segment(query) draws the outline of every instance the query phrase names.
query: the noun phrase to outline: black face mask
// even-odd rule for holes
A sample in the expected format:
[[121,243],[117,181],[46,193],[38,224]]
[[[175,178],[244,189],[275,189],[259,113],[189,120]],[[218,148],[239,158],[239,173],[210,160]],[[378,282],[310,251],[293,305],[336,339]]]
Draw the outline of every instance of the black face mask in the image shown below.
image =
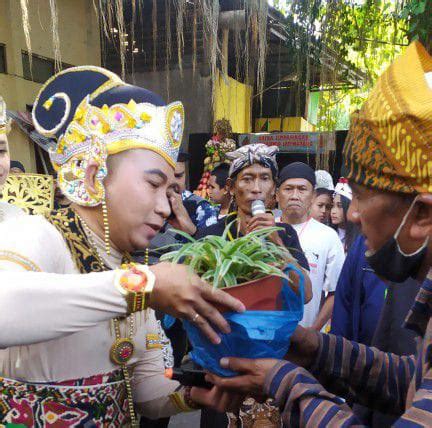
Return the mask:
[[408,216],[416,202],[416,198],[408,210],[393,237],[389,240],[378,250],[372,254],[368,251],[366,253],[366,259],[377,275],[394,282],[400,283],[406,281],[409,277],[416,278],[427,252],[427,246],[430,238],[427,238],[421,247],[413,253],[407,254],[402,251],[397,240],[400,231],[405,223]]

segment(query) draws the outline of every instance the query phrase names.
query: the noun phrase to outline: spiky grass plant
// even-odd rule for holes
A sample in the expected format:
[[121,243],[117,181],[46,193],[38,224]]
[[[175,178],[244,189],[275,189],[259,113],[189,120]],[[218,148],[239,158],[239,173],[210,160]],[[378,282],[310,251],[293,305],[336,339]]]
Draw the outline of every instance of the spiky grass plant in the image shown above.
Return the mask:
[[270,234],[284,229],[277,227],[270,227],[255,231],[233,240],[227,239],[232,222],[226,228],[222,236],[216,236],[210,235],[197,240],[185,233],[176,231],[189,241],[178,249],[165,254],[161,258],[161,260],[188,265],[203,279],[217,288],[229,287],[270,275],[287,278],[282,269],[294,259],[286,248],[275,244],[268,239]]

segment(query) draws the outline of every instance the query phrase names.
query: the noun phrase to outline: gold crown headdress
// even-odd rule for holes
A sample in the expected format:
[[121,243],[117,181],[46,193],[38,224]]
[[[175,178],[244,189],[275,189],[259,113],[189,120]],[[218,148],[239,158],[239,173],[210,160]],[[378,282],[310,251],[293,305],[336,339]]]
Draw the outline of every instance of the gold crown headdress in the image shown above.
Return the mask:
[[[115,101],[121,96],[114,92],[109,101],[110,105],[103,104],[101,108],[92,104],[98,96],[120,86],[127,90],[136,91],[137,98],[149,95],[150,100],[157,96],[138,87],[125,84],[118,76],[99,67],[76,67],[61,72],[45,84],[38,97],[33,113],[33,117],[36,130],[46,136],[56,136],[58,141],[56,149],[49,154],[54,167],[58,172],[59,187],[70,200],[81,205],[94,206],[101,204],[104,194],[103,181],[107,174],[106,157],[129,149],[146,149],[159,153],[174,169],[183,135],[184,123],[184,113],[183,106],[179,101],[166,105],[156,105],[150,102],[138,102],[130,97],[127,103]],[[96,161],[99,167],[96,177],[96,194],[91,194],[85,186],[85,170],[90,160]],[[81,77],[94,80],[90,91],[88,82],[77,80],[80,73],[86,73]],[[81,90],[81,99],[73,90]]]

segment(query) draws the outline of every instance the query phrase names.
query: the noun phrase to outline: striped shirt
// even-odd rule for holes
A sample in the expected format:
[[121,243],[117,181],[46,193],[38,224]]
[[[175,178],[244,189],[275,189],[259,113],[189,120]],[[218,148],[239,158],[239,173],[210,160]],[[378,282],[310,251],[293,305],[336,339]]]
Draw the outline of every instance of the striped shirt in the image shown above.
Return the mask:
[[394,426],[399,427],[409,427],[432,426],[432,372],[431,368],[432,356],[432,279],[427,279],[422,285],[404,326],[415,330],[423,338],[419,343],[417,356],[399,356],[388,353],[329,334],[319,334],[320,342],[317,357],[310,372],[287,361],[281,361],[267,377],[265,387],[267,395],[274,398],[281,410],[284,426],[327,427],[364,426],[351,409],[346,402],[355,402],[385,413],[389,413],[399,416]]

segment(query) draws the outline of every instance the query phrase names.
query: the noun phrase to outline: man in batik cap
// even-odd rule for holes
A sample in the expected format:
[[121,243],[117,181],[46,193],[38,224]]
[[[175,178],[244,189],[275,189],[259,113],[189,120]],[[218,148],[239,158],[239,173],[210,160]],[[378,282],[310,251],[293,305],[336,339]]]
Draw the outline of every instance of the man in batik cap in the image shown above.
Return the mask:
[[[197,235],[198,239],[210,235],[222,236],[229,224],[230,226],[227,238],[231,240],[263,228],[277,226],[281,229],[270,237],[276,244],[285,246],[303,269],[309,269],[309,265],[300,245],[296,231],[290,224],[277,223],[271,212],[253,212],[252,205],[257,200],[262,201],[264,207],[269,208],[274,198],[278,176],[278,168],[276,160],[277,147],[260,144],[250,144],[228,153],[227,158],[232,161],[229,171],[229,177],[227,184],[236,207],[236,211],[219,220],[216,224],[200,230]],[[270,428],[281,426],[279,412],[268,403],[261,404],[249,399],[244,402],[238,414],[223,414],[208,410],[202,410],[201,426],[208,428],[221,428],[241,425],[245,428],[250,428],[254,426],[264,426]],[[305,271],[305,302],[311,301],[311,282],[307,273]]]
[[210,378],[218,385],[240,392],[273,397],[282,410],[284,423],[288,426],[358,426],[363,424],[354,414],[346,402],[355,402],[383,412],[400,415],[394,426],[412,427],[432,426],[432,378],[431,359],[432,337],[432,127],[432,59],[420,43],[414,42],[389,68],[380,78],[361,110],[354,114],[344,151],[345,163],[344,173],[353,188],[353,200],[349,213],[350,220],[360,225],[366,238],[368,261],[378,275],[389,280],[401,282],[410,277],[416,278],[422,285],[404,326],[416,330],[421,337],[417,356],[402,357],[387,353],[332,335],[322,334],[299,327],[292,338],[288,361],[223,359],[221,365],[241,373],[241,377],[228,379]]
[[[266,227],[274,227],[277,223],[271,212],[252,213],[252,204],[257,200],[263,202],[264,210],[269,207],[275,197],[278,168],[276,160],[276,155],[278,148],[274,146],[270,147],[263,144],[250,144],[242,147],[225,155],[231,162],[227,183],[236,208],[236,211],[221,219],[215,224],[198,231],[197,237],[201,238],[208,235],[217,235],[222,236],[227,225],[232,224],[227,238],[232,239]],[[277,225],[284,229],[269,236],[276,244],[286,246],[302,267],[308,269],[308,263],[302,250],[295,230],[289,225],[278,223]]]
[[[221,340],[210,324],[223,331],[229,332],[228,324],[212,304],[220,302],[229,310],[242,310],[241,303],[206,284],[181,265],[159,264],[151,267],[131,263],[130,252],[145,249],[171,213],[168,195],[175,185],[174,170],[183,132],[184,112],[180,101],[166,105],[159,96],[142,88],[126,84],[116,75],[100,67],[83,66],[68,69],[51,78],[42,88],[34,104],[33,121],[38,132],[57,141],[56,149],[49,155],[58,174],[58,186],[72,203],[68,208],[56,210],[46,216],[26,216],[0,224],[0,282],[21,290],[21,299],[7,299],[10,307],[2,308],[2,319],[11,320],[1,325],[0,378],[0,421],[27,426],[137,426],[136,412],[155,418],[190,410],[198,404],[211,404],[233,399],[218,390],[207,391],[182,387],[164,376],[162,343],[153,308],[186,318],[199,325],[215,344]],[[46,316],[45,330],[13,338],[9,336],[9,322],[18,332],[30,324],[40,324]],[[27,313],[22,313],[21,300],[32,301]],[[45,291],[49,286],[53,291],[49,299]]]

